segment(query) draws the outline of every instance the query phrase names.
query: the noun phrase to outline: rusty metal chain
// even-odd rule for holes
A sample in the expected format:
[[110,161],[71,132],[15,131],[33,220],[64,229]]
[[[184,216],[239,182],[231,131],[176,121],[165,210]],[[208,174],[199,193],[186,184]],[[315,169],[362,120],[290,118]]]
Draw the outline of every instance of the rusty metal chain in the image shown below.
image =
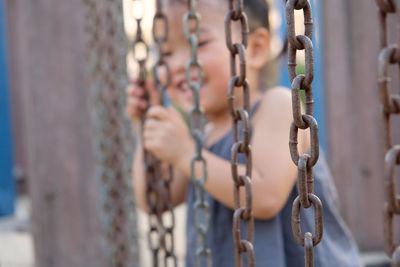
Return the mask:
[[[245,52],[247,45],[249,30],[248,20],[244,10],[244,5],[243,0],[229,0],[229,10],[225,17],[225,26],[226,44],[230,54],[230,63],[231,77],[228,86],[228,102],[233,124],[233,137],[234,143],[232,147],[231,164],[231,168],[234,185],[234,193],[235,209],[233,219],[233,235],[235,255],[235,267],[243,267],[243,256],[247,253],[248,266],[255,267],[255,254],[253,245],[254,235],[254,220],[252,212],[252,187],[251,183],[252,167],[252,156],[250,142],[250,124],[249,120],[250,104],[250,91],[248,82],[246,78],[246,61]],[[235,22],[239,22],[241,30],[241,41],[234,43],[232,31],[232,27]],[[239,155],[243,155],[245,159],[245,174],[239,174],[238,167],[239,163],[238,161]],[[235,92],[236,88],[241,88],[242,92],[241,106],[237,107],[235,101]],[[243,187],[245,192],[245,200],[243,208],[241,205],[240,192]],[[241,224],[246,223],[247,235],[243,236],[241,232]],[[237,73],[237,64],[239,60],[239,73]]]
[[[152,255],[153,266],[159,266],[160,235],[159,219],[161,215],[160,210],[158,206],[161,201],[159,196],[157,179],[160,167],[158,160],[144,149],[143,150],[144,169],[146,184],[146,200],[148,209],[149,229],[147,236],[148,245]],[[133,0],[134,19],[136,20],[136,34],[132,48],[133,56],[138,66],[138,71],[135,83],[145,90],[144,99],[150,100],[149,93],[146,87],[147,72],[146,71],[146,65],[149,55],[149,48],[143,37],[142,23],[144,12],[143,2],[140,0]],[[145,120],[145,114],[140,118],[141,122],[141,135],[140,137],[143,141],[143,132]]]
[[[144,13],[144,8],[142,0],[133,0],[134,18],[136,22],[136,33],[132,48],[133,56],[138,65],[138,71],[136,83],[141,87],[145,88],[145,84],[147,76],[146,73],[146,65],[149,55],[149,49],[148,45],[144,39],[142,26],[142,22]],[[148,93],[145,89],[146,94],[146,98],[148,98]]]
[[[157,205],[156,216],[158,223],[158,228],[157,233],[159,236],[159,241],[158,245],[163,258],[164,266],[177,266],[177,259],[175,253],[173,232],[175,225],[175,216],[174,216],[170,185],[171,185],[173,178],[173,171],[172,166],[161,166],[164,164],[160,162],[154,162],[159,165],[155,170],[156,175],[152,185],[157,187]],[[168,19],[163,9],[163,5],[161,0],[156,0],[156,9],[153,21],[152,33],[156,48],[157,56],[156,61],[152,69],[159,98],[159,105],[168,106],[165,98],[166,92],[171,82],[171,75],[169,66],[165,58],[167,52],[164,46],[168,43],[169,28]],[[159,259],[154,258],[154,266],[157,266],[155,261]],[[156,233],[155,229],[152,233]]]
[[[186,74],[186,81],[192,93],[193,105],[190,114],[190,128],[195,144],[196,150],[191,162],[191,180],[195,187],[196,202],[193,204],[194,214],[194,221],[197,232],[197,246],[195,263],[197,267],[204,266],[212,267],[212,262],[211,251],[208,246],[206,236],[208,231],[210,218],[209,205],[205,197],[204,184],[207,179],[207,163],[202,154],[204,139],[204,134],[205,116],[200,106],[200,92],[203,82],[203,72],[202,67],[198,59],[200,16],[197,11],[197,0],[188,0],[188,10],[184,16],[183,21],[183,33],[189,44],[191,53],[190,58],[186,64],[185,68]],[[196,166],[198,166],[198,172]]]
[[[384,208],[384,233],[385,249],[388,256],[392,258],[392,266],[396,267],[400,267],[400,244],[396,244],[394,238],[394,231],[393,226],[395,215],[400,216],[400,195],[397,191],[396,174],[395,169],[400,163],[400,144],[394,145],[392,138],[392,129],[391,118],[396,114],[400,114],[400,92],[392,92],[390,85],[389,65],[400,65],[400,17],[399,2],[392,0],[376,0],[379,9],[380,27],[380,37],[381,50],[379,57],[379,71],[378,78],[379,92],[382,109],[384,126],[385,158],[385,176],[386,202]],[[389,44],[388,27],[388,17],[390,14],[397,15],[397,43]]]
[[126,55],[125,38],[122,19],[122,4],[118,1],[100,1],[84,0],[88,10],[88,25],[89,41],[88,45],[89,51],[91,99],[94,113],[93,119],[94,125],[94,139],[96,146],[96,174],[100,183],[102,208],[102,220],[105,232],[106,246],[105,256],[109,266],[136,266],[139,262],[135,253],[137,249],[137,240],[131,231],[137,227],[132,220],[135,211],[132,201],[132,192],[130,180],[130,158],[125,147],[129,147],[128,122],[124,120],[124,88],[126,84],[126,72],[125,59]]
[[[299,192],[299,196],[294,200],[292,211],[292,230],[295,240],[305,249],[305,267],[314,266],[313,248],[321,241],[323,234],[323,210],[321,201],[314,193],[314,188],[313,167],[317,163],[319,155],[319,151],[318,128],[316,120],[313,115],[313,109],[314,103],[312,91],[312,84],[314,72],[313,68],[314,64],[313,54],[312,31],[313,22],[310,4],[308,0],[288,0],[286,3],[286,15],[288,42],[288,65],[289,73],[292,84],[291,88],[292,97],[293,120],[290,130],[290,139],[289,143],[291,156],[293,161],[298,168],[298,179],[297,184]],[[311,207],[314,207],[315,225],[315,233],[307,232],[303,234],[302,231],[300,214],[302,209],[306,209]],[[299,129],[305,130],[310,128],[310,137],[311,149],[310,153],[299,154],[298,143],[298,133]],[[303,35],[296,35],[295,28],[295,10],[303,10],[305,31]],[[297,50],[305,50],[305,74],[296,74],[297,61],[296,60]],[[305,90],[305,114],[302,113],[301,106],[300,90]]]

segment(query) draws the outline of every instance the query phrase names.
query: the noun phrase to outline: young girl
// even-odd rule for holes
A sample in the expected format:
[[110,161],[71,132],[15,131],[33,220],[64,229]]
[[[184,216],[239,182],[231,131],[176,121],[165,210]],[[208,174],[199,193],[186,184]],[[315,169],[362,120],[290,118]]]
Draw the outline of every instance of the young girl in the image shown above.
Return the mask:
[[[247,60],[247,77],[251,90],[251,113],[253,168],[252,176],[253,214],[255,221],[254,246],[256,258],[256,266],[287,267],[304,266],[304,249],[296,243],[292,236],[291,223],[291,209],[294,198],[299,194],[296,187],[297,168],[291,160],[288,144],[289,127],[292,121],[291,97],[289,89],[276,87],[265,91],[260,88],[264,78],[261,74],[268,63],[270,47],[270,36],[268,18],[268,6],[265,0],[245,0],[245,11],[249,18],[250,32],[246,54]],[[234,204],[233,193],[234,184],[231,175],[230,154],[232,143],[231,121],[227,98],[227,85],[230,77],[229,62],[229,54],[225,44],[224,18],[228,8],[228,1],[202,0],[199,4],[198,10],[202,17],[200,25],[199,50],[199,59],[204,71],[204,84],[201,90],[201,103],[208,120],[206,131],[207,138],[203,150],[203,155],[208,165],[208,179],[204,185],[210,205],[211,221],[207,238],[212,253],[213,267],[234,267],[234,251],[232,235],[232,221]],[[139,207],[146,210],[145,186],[142,157],[142,146],[163,161],[173,166],[175,178],[171,186],[173,204],[178,205],[185,201],[188,205],[187,228],[187,248],[186,267],[194,266],[196,243],[196,232],[193,220],[193,204],[195,200],[193,185],[189,182],[190,172],[190,163],[195,151],[195,145],[184,119],[174,108],[166,108],[159,106],[152,106],[146,114],[147,118],[144,128],[143,144],[138,144],[134,164],[134,186]],[[314,250],[315,266],[330,267],[360,266],[357,248],[341,218],[337,210],[336,195],[326,163],[321,155],[319,161],[314,168],[315,182],[315,192],[320,198],[324,206],[324,235],[322,241]],[[169,96],[175,105],[188,112],[192,104],[192,96],[185,79],[185,64],[190,56],[188,44],[182,32],[182,17],[187,11],[186,1],[178,0],[169,0],[167,5],[171,29],[169,39],[171,54],[168,59],[172,75],[172,83],[168,91]],[[132,119],[142,115],[148,103],[143,99],[143,89],[133,85],[128,91],[127,112]],[[312,207],[302,213],[302,223],[311,232],[314,226]],[[309,149],[308,132],[302,131],[299,135],[299,147],[303,152]],[[149,80],[148,86],[155,96],[154,87]],[[239,29],[233,28],[234,33],[240,37]],[[237,97],[239,107],[242,98]]]

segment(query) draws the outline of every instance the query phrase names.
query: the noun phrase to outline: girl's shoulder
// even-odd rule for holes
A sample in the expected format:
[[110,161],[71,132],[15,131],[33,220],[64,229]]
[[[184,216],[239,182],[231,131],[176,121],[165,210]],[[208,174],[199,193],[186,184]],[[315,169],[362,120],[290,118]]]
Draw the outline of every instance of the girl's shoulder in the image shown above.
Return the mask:
[[287,118],[290,113],[291,115],[291,110],[292,102],[290,89],[285,87],[280,86],[276,86],[269,89],[264,92],[260,100],[259,107],[254,115],[253,122],[257,124],[257,122],[261,120],[265,121],[265,118]]
[[263,101],[274,100],[272,101],[279,100],[291,99],[291,92],[289,88],[282,86],[275,86],[277,87],[272,87],[266,90],[263,94],[262,101],[265,102]]

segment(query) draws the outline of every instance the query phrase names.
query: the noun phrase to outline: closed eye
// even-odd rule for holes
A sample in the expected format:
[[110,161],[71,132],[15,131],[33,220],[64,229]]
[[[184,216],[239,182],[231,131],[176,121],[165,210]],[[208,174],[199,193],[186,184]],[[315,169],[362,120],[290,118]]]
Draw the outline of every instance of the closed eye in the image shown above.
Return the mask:
[[168,57],[172,56],[173,52],[172,50],[166,50],[168,51],[164,51],[164,57]]
[[199,42],[199,47],[200,47],[204,46],[208,44],[213,40],[209,39],[207,40],[203,40]]

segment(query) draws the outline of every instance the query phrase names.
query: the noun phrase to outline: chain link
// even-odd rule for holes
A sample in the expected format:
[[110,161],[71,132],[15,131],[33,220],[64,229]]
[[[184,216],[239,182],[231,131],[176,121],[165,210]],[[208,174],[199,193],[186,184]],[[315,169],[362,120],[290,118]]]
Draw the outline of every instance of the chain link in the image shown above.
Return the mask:
[[[396,190],[397,186],[395,169],[400,163],[400,145],[394,145],[392,138],[392,125],[391,123],[392,115],[400,114],[400,92],[392,92],[390,86],[389,65],[398,65],[400,62],[400,51],[399,47],[400,43],[400,10],[398,10],[398,2],[391,0],[376,0],[379,9],[380,27],[380,37],[381,51],[379,55],[378,84],[379,95],[382,108],[384,126],[385,158],[385,176],[386,202],[384,206],[384,233],[385,249],[388,256],[392,258],[392,266],[396,267],[400,267],[400,245],[395,243],[393,226],[395,215],[400,216],[400,195]],[[388,31],[388,17],[391,13],[397,16],[397,43],[389,44]]]
[[[323,234],[323,209],[321,201],[314,193],[314,187],[313,168],[318,161],[319,155],[318,124],[313,115],[313,107],[314,103],[312,91],[312,84],[314,73],[313,44],[312,41],[312,30],[313,22],[311,8],[310,4],[308,0],[288,0],[286,4],[286,14],[288,43],[288,63],[289,75],[292,82],[292,98],[293,120],[290,130],[290,139],[289,144],[291,157],[293,161],[298,168],[298,179],[297,184],[299,192],[299,196],[294,200],[292,211],[292,231],[295,239],[305,250],[305,266],[309,267],[314,265],[313,248],[321,241]],[[300,214],[302,209],[306,209],[312,207],[314,208],[315,233],[307,232],[303,234],[302,230]],[[305,153],[300,156],[298,146],[298,133],[299,129],[310,129],[310,137],[311,149],[310,154]],[[295,10],[303,10],[305,31],[303,35],[296,35],[295,28]],[[296,71],[297,62],[296,58],[297,54],[297,50],[305,50],[305,74],[297,74]],[[300,92],[303,88],[305,92],[305,113],[302,115]]]
[[[231,151],[231,168],[234,185],[234,193],[235,209],[233,219],[233,235],[235,255],[235,267],[243,267],[243,256],[247,253],[248,266],[255,267],[255,254],[253,246],[254,234],[254,220],[252,212],[252,190],[251,186],[252,162],[252,157],[249,132],[250,133],[249,113],[250,105],[250,91],[248,82],[246,78],[246,62],[245,51],[247,47],[249,28],[248,20],[244,10],[244,5],[243,0],[229,0],[229,9],[225,17],[225,28],[226,44],[230,54],[230,63],[231,77],[228,86],[228,102],[233,124],[233,138],[234,142]],[[241,30],[241,41],[234,43],[232,32],[232,27],[235,22],[239,22]],[[235,89],[240,87],[243,93],[242,106],[236,108],[235,99]],[[244,174],[239,174],[238,168],[239,162],[239,155],[243,155],[245,159],[245,170]],[[240,194],[241,188],[244,188],[245,196],[244,207],[241,206]],[[247,235],[243,236],[241,232],[242,223],[246,225]],[[239,61],[239,67],[236,66]]]
[[[143,148],[143,154],[145,174],[146,184],[146,200],[148,208],[149,218],[149,230],[147,234],[148,244],[152,254],[153,266],[158,266],[159,262],[160,241],[159,222],[158,217],[162,215],[158,213],[159,209],[158,206],[160,202],[160,198],[157,183],[157,179],[160,166],[158,161],[149,153]],[[146,87],[146,81],[147,77],[146,68],[146,63],[148,59],[148,46],[143,37],[142,23],[144,7],[142,0],[133,0],[134,18],[136,21],[136,34],[132,48],[133,56],[138,66],[138,72],[136,82],[137,85],[144,89],[144,96],[143,98],[149,101],[149,93]],[[145,120],[145,114],[141,118],[141,138],[143,141],[143,132]]]
[[[156,194],[153,193],[154,203],[157,203],[153,210],[158,223],[157,227],[150,230],[154,235],[158,235],[158,246],[152,247],[154,252],[157,252],[154,248],[158,247],[163,257],[164,266],[177,266],[177,259],[175,253],[173,232],[175,225],[175,219],[171,197],[171,190],[170,186],[173,179],[173,170],[171,165],[166,166],[156,159],[153,165],[158,165],[153,171],[156,173],[155,178],[151,183],[150,189],[155,187]],[[167,44],[169,31],[168,19],[163,10],[162,0],[156,0],[156,11],[153,20],[153,26],[152,30],[153,38],[156,47],[157,55],[156,61],[152,69],[156,87],[158,94],[159,105],[166,106],[165,94],[171,82],[171,75],[169,66],[165,58],[166,53],[165,46]],[[153,255],[154,266],[158,266],[158,255]],[[152,234],[149,232],[149,240]]]
[[185,68],[186,74],[186,81],[192,93],[193,100],[192,107],[190,114],[190,128],[195,144],[195,154],[191,161],[191,180],[195,187],[196,202],[193,204],[194,212],[194,220],[197,232],[197,246],[195,263],[197,267],[204,266],[212,267],[212,262],[211,251],[208,246],[206,237],[208,232],[210,215],[209,210],[209,205],[205,197],[204,184],[207,179],[207,163],[202,154],[204,138],[204,134],[205,116],[200,106],[200,92],[203,82],[203,72],[201,64],[198,60],[199,37],[200,16],[197,11],[197,0],[187,0],[188,6],[188,10],[184,16],[183,21],[183,31],[184,35],[187,40],[190,47],[190,58],[186,64]]
[[[133,56],[138,65],[137,84],[143,88],[145,88],[146,76],[146,65],[148,58],[149,48],[143,36],[142,24],[144,7],[143,6],[143,2],[140,0],[133,0],[133,8],[135,11],[134,18],[136,21],[136,35],[133,44],[132,48]],[[145,89],[146,94],[146,98],[148,98],[148,93]]]

